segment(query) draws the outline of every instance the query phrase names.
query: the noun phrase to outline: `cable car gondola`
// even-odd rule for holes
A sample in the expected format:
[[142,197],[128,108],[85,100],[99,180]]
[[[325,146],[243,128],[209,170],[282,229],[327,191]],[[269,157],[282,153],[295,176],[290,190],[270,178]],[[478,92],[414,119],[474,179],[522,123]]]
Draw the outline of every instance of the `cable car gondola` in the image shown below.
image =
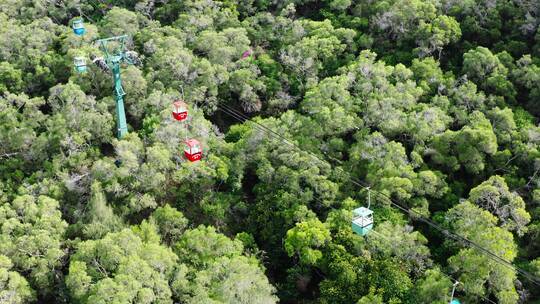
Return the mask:
[[185,141],[185,144],[184,153],[187,159],[192,162],[195,162],[200,160],[202,156],[202,150],[199,142],[195,139],[189,139]]
[[372,230],[373,226],[373,211],[369,209],[370,205],[370,191],[369,187],[367,188],[368,194],[368,207],[361,207],[353,210],[352,229],[354,232],[362,236],[366,235]]
[[172,112],[174,119],[179,120],[177,121],[182,121],[186,119],[188,115],[187,104],[181,100],[178,100],[173,103],[173,108]]
[[352,229],[354,232],[362,236],[366,236],[373,227],[373,211],[365,207],[361,207],[354,210],[353,209]]
[[84,57],[78,56],[80,57],[75,57],[74,60],[75,70],[80,73],[83,73],[87,71],[86,61],[85,57]]
[[72,26],[73,31],[77,36],[81,36],[85,34],[86,30],[85,32],[84,22],[82,18],[80,18],[73,21]]

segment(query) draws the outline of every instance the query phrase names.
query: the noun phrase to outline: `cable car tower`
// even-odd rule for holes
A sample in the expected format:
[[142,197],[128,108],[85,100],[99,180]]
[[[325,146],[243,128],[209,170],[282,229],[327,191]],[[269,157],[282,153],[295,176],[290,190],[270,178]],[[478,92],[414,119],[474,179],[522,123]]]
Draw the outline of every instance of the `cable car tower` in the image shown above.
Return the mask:
[[[106,72],[112,71],[113,77],[114,90],[116,105],[117,131],[117,138],[122,139],[127,133],[127,125],[123,98],[126,94],[122,86],[120,67],[122,63],[137,65],[141,63],[136,52],[126,50],[127,35],[118,36],[96,40],[100,50],[104,53],[104,58],[95,56],[91,56],[92,62],[96,64],[98,67]],[[72,24],[72,28],[75,35],[80,36],[84,35],[86,31],[84,26],[84,22],[82,18],[76,18]],[[80,73],[85,73],[87,68],[85,57],[79,56],[74,58],[74,63],[76,71]]]
[[127,127],[123,96],[126,94],[123,88],[121,80],[120,65],[123,63],[137,65],[139,62],[137,56],[130,51],[126,51],[126,41],[128,37],[129,36],[125,35],[96,40],[96,42],[101,50],[105,55],[104,59],[98,58],[93,59],[94,62],[103,69],[112,71],[113,77],[116,106],[117,130],[117,136],[119,140],[127,134]]
[[[128,132],[123,98],[126,94],[123,88],[121,78],[120,68],[122,64],[140,65],[140,61],[136,52],[126,50],[127,35],[118,36],[96,40],[95,42],[103,53],[105,57],[99,57],[92,55],[90,59],[101,69],[106,72],[112,72],[113,76],[114,90],[116,105],[117,131],[117,138],[122,139]],[[191,162],[198,162],[202,157],[202,148],[200,143],[195,138],[188,139],[186,119],[188,118],[188,106],[183,100],[183,88],[182,90],[182,99],[176,100],[173,104],[173,109],[172,113],[175,120],[182,122],[186,128],[186,137],[184,151],[185,157]],[[72,23],[72,27],[74,34],[80,37],[86,33],[83,18],[77,18]],[[79,56],[74,58],[75,70],[80,73],[85,73],[87,69],[85,57]]]

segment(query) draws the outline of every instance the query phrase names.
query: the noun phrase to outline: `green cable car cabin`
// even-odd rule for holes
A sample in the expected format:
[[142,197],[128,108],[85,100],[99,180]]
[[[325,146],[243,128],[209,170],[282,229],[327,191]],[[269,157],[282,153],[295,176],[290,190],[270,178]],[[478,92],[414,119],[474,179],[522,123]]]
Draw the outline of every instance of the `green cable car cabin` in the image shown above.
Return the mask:
[[82,73],[86,72],[87,68],[86,61],[85,57],[75,57],[74,60],[75,70],[80,73]]
[[362,236],[366,236],[373,227],[373,211],[365,207],[361,207],[353,210],[352,229],[354,232]]

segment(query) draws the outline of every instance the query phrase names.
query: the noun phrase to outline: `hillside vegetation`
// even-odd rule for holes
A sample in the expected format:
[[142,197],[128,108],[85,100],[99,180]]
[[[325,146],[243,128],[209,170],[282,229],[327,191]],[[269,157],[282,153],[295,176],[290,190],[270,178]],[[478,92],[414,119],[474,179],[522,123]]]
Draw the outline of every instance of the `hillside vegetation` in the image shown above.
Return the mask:
[[[540,303],[540,1],[534,0],[91,0],[0,0],[0,303],[157,303],[216,304],[221,303],[448,304],[456,279],[455,297],[464,303]],[[121,71],[129,134],[117,140],[113,76],[92,63],[92,56],[104,56],[94,40],[128,34],[126,48],[139,54],[140,65],[122,64]],[[352,232],[353,209],[369,206],[374,213],[374,228],[365,237]],[[198,139],[204,152],[201,161],[191,162],[184,157],[184,139]],[[172,103],[181,98],[187,103],[189,118],[182,123],[172,118]],[[74,19],[83,17],[86,33],[78,37],[71,28]],[[72,65],[76,57],[87,58],[87,71],[79,74]]]

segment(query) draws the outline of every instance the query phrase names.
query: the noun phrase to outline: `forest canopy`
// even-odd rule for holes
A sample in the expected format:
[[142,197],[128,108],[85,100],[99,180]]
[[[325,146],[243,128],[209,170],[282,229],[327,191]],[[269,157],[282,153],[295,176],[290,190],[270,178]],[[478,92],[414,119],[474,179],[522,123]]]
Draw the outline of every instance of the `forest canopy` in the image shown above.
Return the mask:
[[[536,0],[394,0],[368,1],[334,0],[4,0],[0,2],[0,303],[220,303],[445,304],[453,298],[464,303],[537,303],[540,299],[540,2]],[[363,236],[350,224],[360,206],[373,211],[373,228]],[[107,45],[122,49],[118,58],[104,51],[104,38],[118,37]],[[119,107],[125,107],[125,126]]]

